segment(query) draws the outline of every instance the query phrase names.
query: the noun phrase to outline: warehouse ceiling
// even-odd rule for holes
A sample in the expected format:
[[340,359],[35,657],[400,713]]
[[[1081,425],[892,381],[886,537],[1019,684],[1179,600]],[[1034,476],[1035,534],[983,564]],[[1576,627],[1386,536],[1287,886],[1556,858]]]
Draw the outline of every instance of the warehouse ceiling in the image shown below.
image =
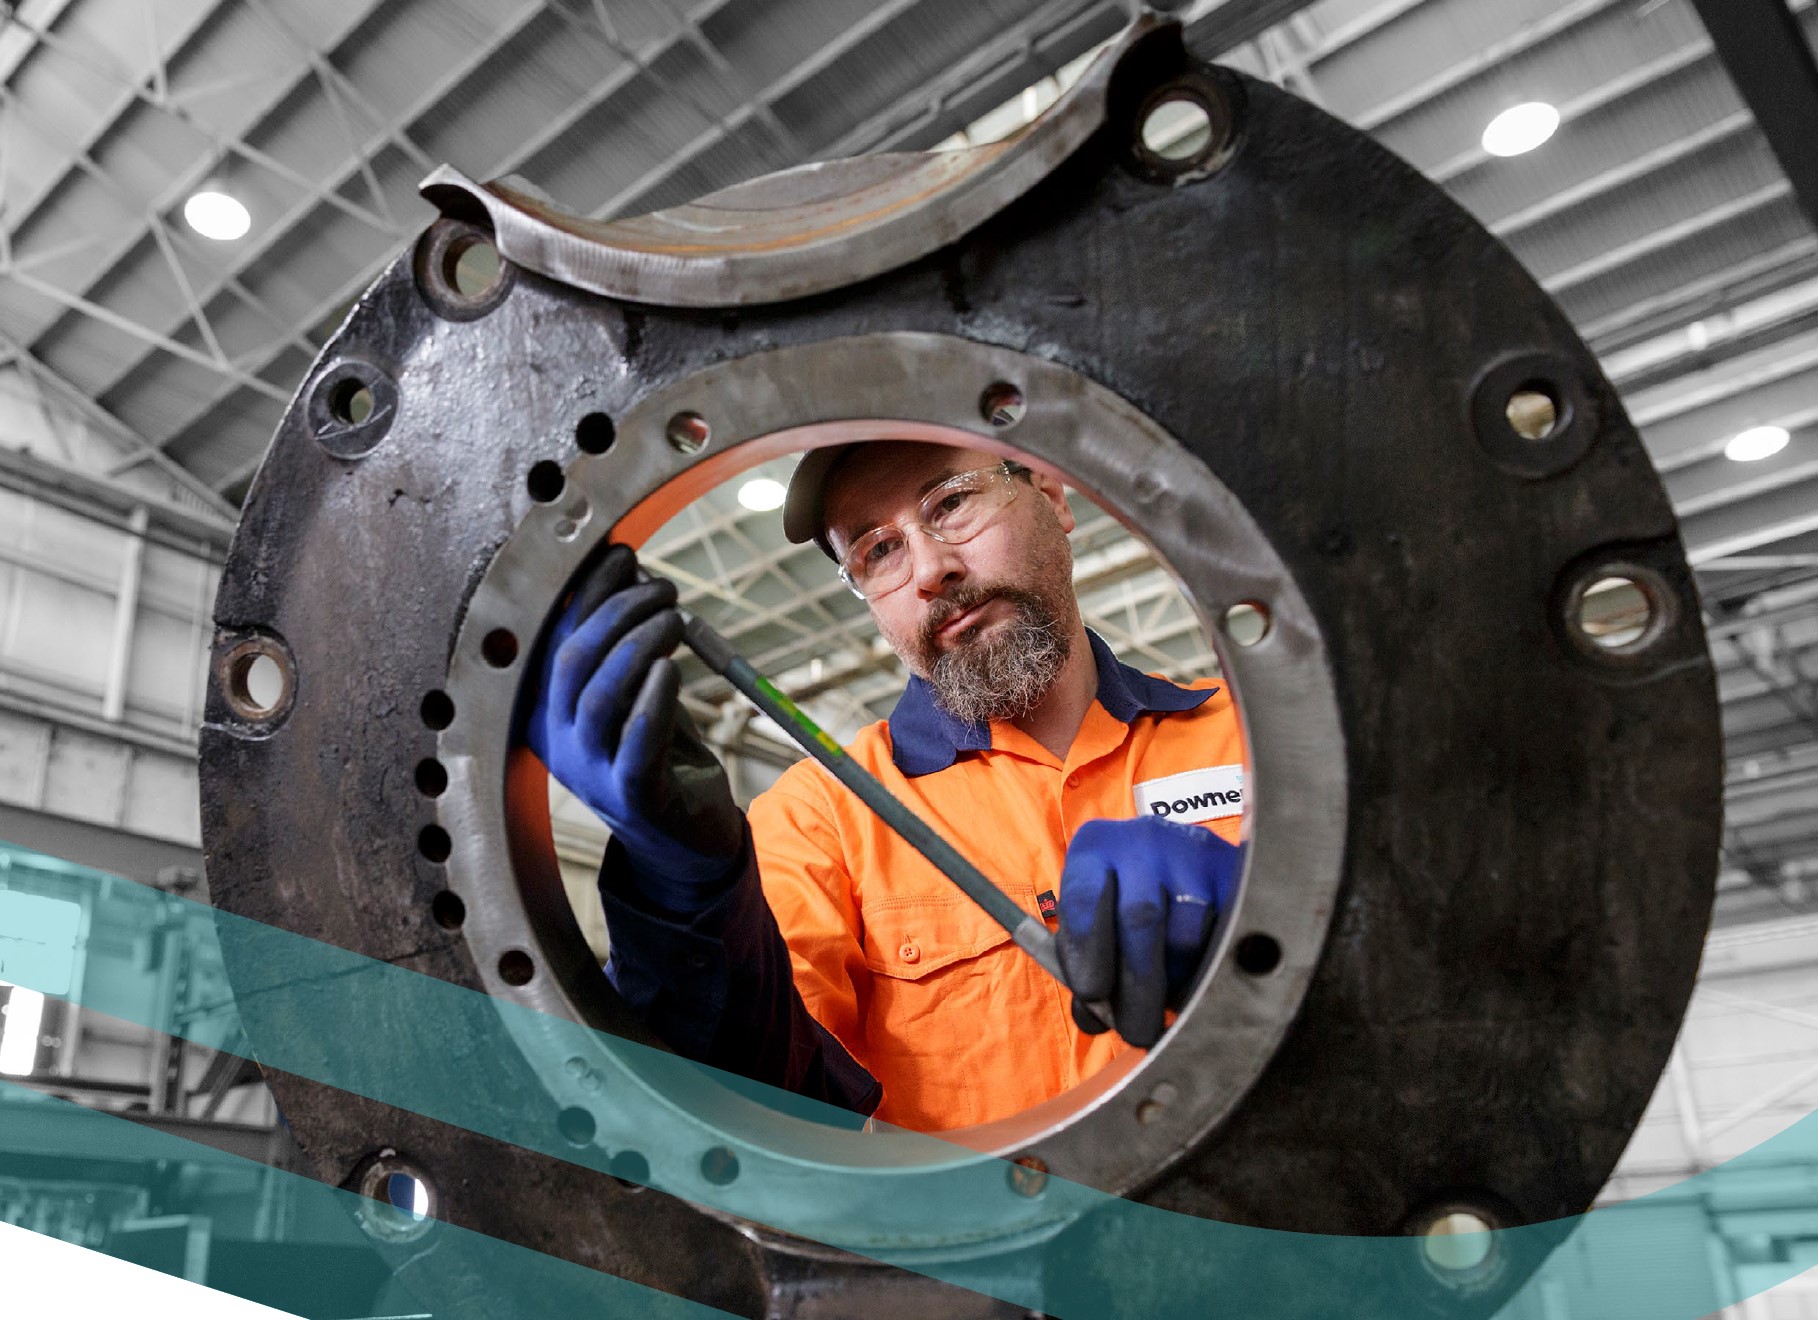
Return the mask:
[[[175,523],[225,534],[292,391],[354,297],[431,216],[415,184],[443,161],[476,178],[518,174],[581,214],[640,213],[807,159],[992,137],[1038,113],[1125,16],[1103,0],[21,0],[0,16],[0,371],[106,436],[111,456],[87,475],[150,495]],[[1724,699],[1730,779],[1724,910],[1736,918],[1818,908],[1818,235],[1688,0],[1202,0],[1187,11],[1190,44],[1311,99],[1411,160],[1505,240],[1572,317],[1621,391],[1674,500],[1705,596]],[[888,710],[902,676],[815,550],[783,545],[772,514],[745,510],[729,485],[691,508],[650,545],[691,602],[844,733]],[[1213,663],[1195,621],[1168,580],[1111,518],[1081,501],[1080,578],[1090,620],[1134,663],[1184,676]],[[1559,108],[1557,135],[1527,156],[1490,157],[1479,138],[1498,111],[1536,99]],[[208,240],[184,219],[184,202],[206,187],[240,199],[251,219],[243,238]],[[1728,439],[1764,424],[1791,432],[1784,450],[1754,463],[1723,457]],[[729,740],[743,720],[703,675],[690,693]],[[1812,0],[1791,5],[1808,43],[1818,26]]]

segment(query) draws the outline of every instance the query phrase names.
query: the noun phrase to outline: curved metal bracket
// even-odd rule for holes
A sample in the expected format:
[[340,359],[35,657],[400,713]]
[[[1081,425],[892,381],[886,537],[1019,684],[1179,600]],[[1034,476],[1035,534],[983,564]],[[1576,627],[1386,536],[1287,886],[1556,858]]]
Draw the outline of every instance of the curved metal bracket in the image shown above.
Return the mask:
[[481,185],[446,164],[424,179],[419,191],[448,216],[486,224],[505,260],[578,289],[630,301],[673,307],[722,307],[775,303],[843,288],[911,262],[966,235],[1037,185],[1106,123],[1114,73],[1127,52],[1158,33],[1178,33],[1173,23],[1143,14],[1099,56],[1072,89],[1031,124],[999,142],[948,152],[901,152],[813,163],[741,183],[678,207],[606,222],[568,214],[503,179]]

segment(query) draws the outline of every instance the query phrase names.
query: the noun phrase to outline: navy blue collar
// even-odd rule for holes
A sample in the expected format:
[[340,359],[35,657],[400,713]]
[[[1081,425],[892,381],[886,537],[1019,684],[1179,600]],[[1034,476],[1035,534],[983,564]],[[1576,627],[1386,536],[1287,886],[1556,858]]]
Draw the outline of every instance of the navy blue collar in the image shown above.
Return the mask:
[[[913,676],[889,718],[893,761],[900,773],[913,778],[953,766],[961,752],[987,750],[992,746],[989,723],[961,721],[935,705],[930,688],[922,679]],[[1114,717],[1126,725],[1143,713],[1173,713],[1197,708],[1219,688],[1189,689],[1122,664],[1104,641],[1089,629],[1087,634],[1097,669],[1097,701]]]

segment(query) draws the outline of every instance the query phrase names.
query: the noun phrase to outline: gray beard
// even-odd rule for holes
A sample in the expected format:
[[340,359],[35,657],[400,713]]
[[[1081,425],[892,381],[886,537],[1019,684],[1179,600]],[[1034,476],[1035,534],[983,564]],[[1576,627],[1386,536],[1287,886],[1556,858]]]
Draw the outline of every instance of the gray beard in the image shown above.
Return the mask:
[[985,636],[959,641],[936,656],[926,678],[936,705],[967,724],[1019,718],[1030,714],[1050,692],[1069,658],[1072,638],[1066,625],[1036,594],[1009,589],[995,592],[1015,605],[1015,616]]

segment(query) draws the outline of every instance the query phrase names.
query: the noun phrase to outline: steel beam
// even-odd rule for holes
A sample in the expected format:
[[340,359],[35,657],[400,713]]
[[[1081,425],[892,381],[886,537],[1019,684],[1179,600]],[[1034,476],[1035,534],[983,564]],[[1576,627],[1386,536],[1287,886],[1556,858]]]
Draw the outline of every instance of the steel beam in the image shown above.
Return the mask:
[[1393,96],[1351,120],[1356,126],[1376,135],[1387,124],[1419,106],[1427,104],[1490,69],[1501,66],[1530,49],[1611,8],[1616,0],[1573,0],[1539,22],[1528,24],[1501,40],[1474,51],[1469,57],[1444,69],[1419,84]]
[[1695,566],[1761,547],[1818,528],[1818,477],[1782,487],[1743,504],[1726,506],[1684,520],[1683,530],[1688,560]]
[[152,543],[217,562],[232,541],[233,523],[224,518],[155,499],[121,482],[44,460],[32,454],[0,448],[0,486],[122,531],[128,531],[132,510],[143,506],[149,514],[146,538]]
[[1818,273],[1818,238],[1808,234],[1710,274],[1678,284],[1651,297],[1580,323],[1579,332],[1598,354],[1609,353],[1683,326],[1688,319],[1709,315],[1752,298],[1763,296]]
[[1213,59],[1236,47],[1261,36],[1265,31],[1282,23],[1309,7],[1311,0],[1225,0],[1201,16],[1189,20],[1185,30],[1186,44],[1202,58]]
[[1749,106],[1787,176],[1806,216],[1818,226],[1818,153],[1812,146],[1818,139],[1818,64],[1799,24],[1785,0],[1694,0],[1695,6],[1737,88]]
[[197,848],[112,827],[36,811],[0,802],[0,839],[38,852],[150,885],[158,885],[160,874],[203,871],[202,855]]
[[1599,277],[1680,243],[1694,239],[1723,225],[1754,214],[1791,195],[1791,185],[1782,179],[1732,198],[1698,213],[1672,222],[1661,228],[1562,269],[1541,275],[1541,286],[1551,295],[1558,297]]
[[129,516],[128,535],[120,572],[103,705],[103,718],[118,722],[124,715],[135,622],[139,606],[138,599],[146,532],[150,514],[144,505],[138,505]]
[[0,331],[0,351],[5,351],[24,373],[62,399],[87,422],[126,450],[124,460],[107,474],[111,476],[147,462],[198,502],[207,513],[216,514],[230,531],[238,511],[187,469],[162,453],[124,421],[114,415],[56,369],[38,357],[31,348]]
[[[143,1126],[178,1135],[231,1158],[221,1159],[202,1150],[191,1151],[188,1163],[197,1168],[222,1167],[237,1171],[248,1158],[267,1164],[279,1164],[292,1144],[281,1129],[124,1113],[116,1116],[97,1114],[86,1124],[74,1121],[81,1116],[63,1106],[8,1104],[4,1123],[0,1123],[0,1154],[11,1156],[54,1155],[63,1163],[76,1161],[144,1167],[144,1149],[115,1118],[125,1118]],[[79,1145],[72,1149],[72,1137],[80,1137]],[[42,1089],[55,1091],[54,1084]]]
[[281,1169],[300,1162],[294,1143],[284,1128],[185,1117],[173,1114],[149,1114],[129,1112],[121,1116],[141,1126],[174,1135],[230,1156]]
[[[1714,457],[1666,475],[1667,490],[1681,519],[1687,519],[1707,511],[1733,505],[1746,505],[1751,499],[1818,474],[1818,417],[1808,424],[1788,426],[1792,441],[1779,454],[1743,465]],[[1718,443],[1736,433],[1746,422],[1712,433]],[[1756,413],[1760,422],[1781,421],[1773,413]]]

